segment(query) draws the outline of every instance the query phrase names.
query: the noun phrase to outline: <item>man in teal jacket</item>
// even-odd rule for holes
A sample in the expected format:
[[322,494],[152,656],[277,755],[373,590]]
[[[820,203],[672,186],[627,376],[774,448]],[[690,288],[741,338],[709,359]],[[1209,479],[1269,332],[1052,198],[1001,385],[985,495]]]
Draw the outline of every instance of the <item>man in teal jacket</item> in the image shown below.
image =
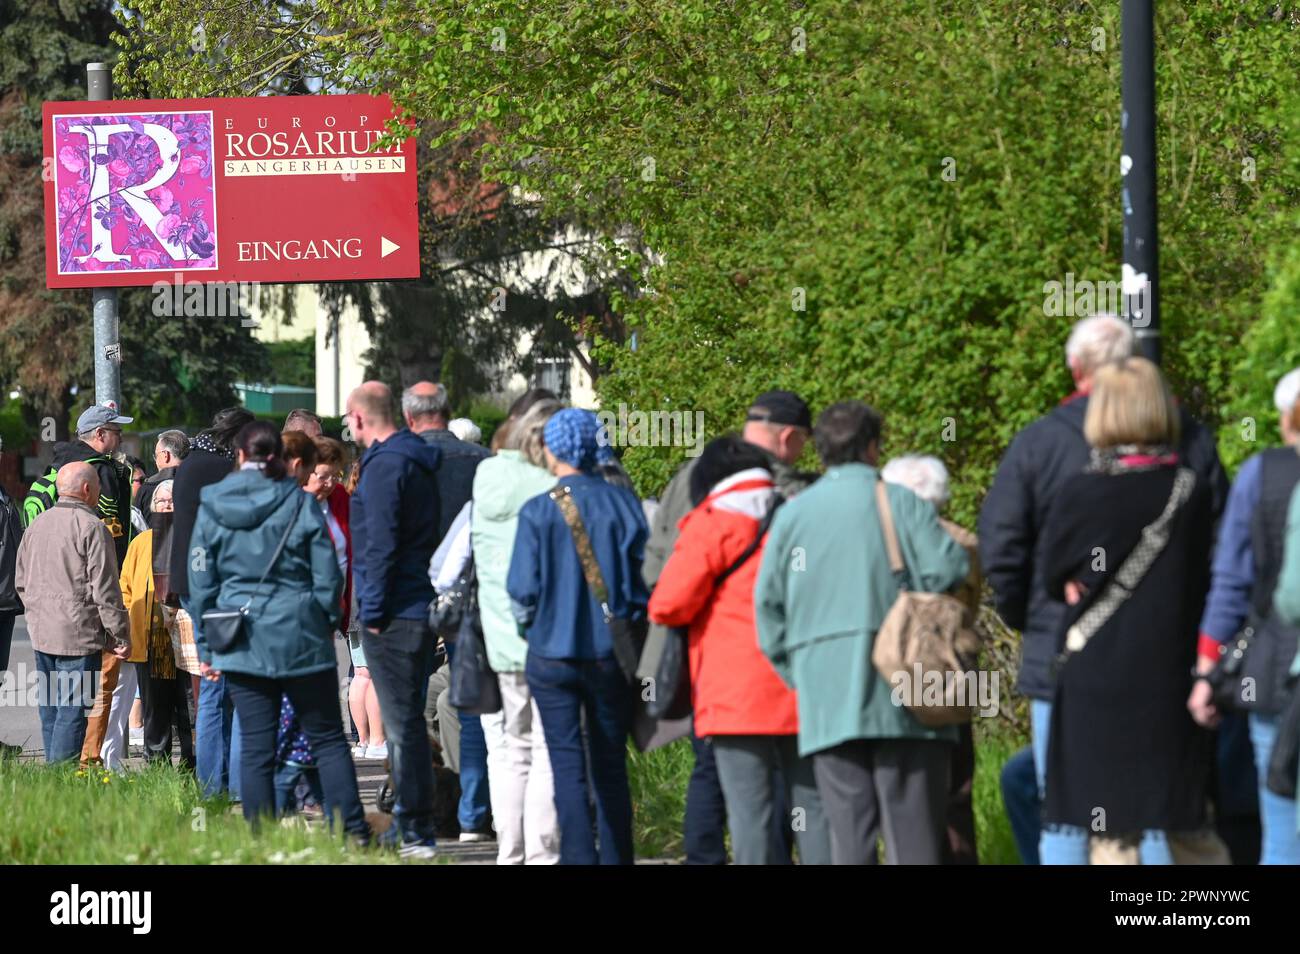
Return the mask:
[[[759,644],[782,678],[798,692],[799,754],[813,756],[817,784],[831,832],[833,861],[837,864],[875,863],[877,836],[883,834],[889,861],[896,863],[941,863],[951,745],[957,740],[955,728],[927,729],[891,697],[891,686],[874,670],[871,660],[874,639],[899,590],[890,567],[875,502],[881,417],[867,405],[852,400],[829,406],[818,419],[813,438],[826,469],[824,477],[777,512],[764,553],[754,595]],[[966,552],[940,527],[934,508],[904,487],[888,485],[888,498],[911,584],[918,591],[944,592],[965,578],[969,568]]]

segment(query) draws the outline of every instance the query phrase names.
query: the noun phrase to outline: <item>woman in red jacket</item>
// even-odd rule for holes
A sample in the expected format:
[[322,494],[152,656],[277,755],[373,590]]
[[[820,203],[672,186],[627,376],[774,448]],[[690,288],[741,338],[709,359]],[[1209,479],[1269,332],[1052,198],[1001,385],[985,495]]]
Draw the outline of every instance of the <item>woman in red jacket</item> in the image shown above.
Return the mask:
[[753,593],[767,516],[777,500],[767,452],[735,436],[725,436],[709,443],[690,472],[690,486],[695,507],[679,523],[680,534],[648,603],[651,620],[667,626],[689,627],[689,662],[696,733],[713,746],[726,805],[734,859],[737,864],[774,864],[783,862],[770,835],[777,804],[781,801],[776,785],[784,784],[801,864],[830,864],[829,837],[810,761],[798,757],[796,697],[776,673],[758,647],[754,616]]

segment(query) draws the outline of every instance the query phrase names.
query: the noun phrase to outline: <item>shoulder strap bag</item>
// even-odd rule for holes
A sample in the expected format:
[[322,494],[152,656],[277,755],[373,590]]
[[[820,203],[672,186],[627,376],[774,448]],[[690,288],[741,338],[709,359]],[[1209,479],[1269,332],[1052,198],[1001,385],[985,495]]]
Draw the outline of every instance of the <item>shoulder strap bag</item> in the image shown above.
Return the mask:
[[952,594],[916,592],[908,576],[883,480],[876,480],[876,502],[891,569],[899,584],[899,592],[872,644],[872,665],[896,694],[902,691],[902,704],[923,726],[936,727],[968,722],[977,707],[976,680],[980,642],[966,606]]
[[1142,530],[1138,543],[1126,557],[1114,575],[1106,581],[1098,597],[1068,630],[1064,649],[1057,662],[1064,663],[1069,656],[1082,650],[1094,635],[1107,623],[1138,587],[1148,571],[1168,544],[1172,522],[1178,511],[1190,496],[1196,479],[1189,468],[1179,468],[1166,504],[1160,515]]
[[[246,621],[256,592],[260,590],[278,559],[297,520],[297,507],[294,516],[290,518],[275,550],[252,594],[241,608],[233,610],[212,609],[202,614],[202,631],[211,652],[227,653],[245,633]],[[300,499],[308,495],[300,491]]]
[[626,679],[631,683],[635,681],[635,672],[644,644],[648,624],[646,619],[634,620],[614,616],[609,606],[608,590],[588,534],[568,484],[550,491],[549,496],[557,504],[572,535],[586,582],[592,595],[600,606],[611,635],[615,657]]

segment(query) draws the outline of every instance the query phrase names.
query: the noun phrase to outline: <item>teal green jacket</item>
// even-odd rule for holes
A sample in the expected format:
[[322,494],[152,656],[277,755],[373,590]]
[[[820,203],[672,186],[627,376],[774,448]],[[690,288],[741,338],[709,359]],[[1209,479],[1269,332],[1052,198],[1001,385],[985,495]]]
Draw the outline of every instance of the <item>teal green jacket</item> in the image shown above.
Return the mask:
[[[1300,486],[1292,495],[1288,513],[1285,540],[1283,564],[1274,594],[1274,603],[1277,614],[1286,623],[1293,626],[1300,625]],[[1300,676],[1300,653],[1291,664],[1291,674]]]
[[[240,470],[201,490],[199,509],[190,546],[189,587],[198,656],[219,670],[273,678],[287,678],[335,668],[334,630],[341,614],[340,600],[343,583],[334,546],[318,505],[291,477],[275,482],[256,470]],[[202,613],[212,609],[233,610],[244,605],[252,598],[244,635],[225,653],[212,653],[201,626]],[[286,528],[293,523],[283,549],[263,584],[258,584]]]
[[[891,686],[873,669],[871,657],[875,636],[897,595],[898,585],[890,569],[875,500],[878,470],[863,463],[837,465],[777,512],[764,551],[755,591],[755,606],[759,645],[778,673],[798,693],[799,751],[805,756],[851,740],[880,738],[957,739],[955,728],[927,729],[891,699]],[[967,577],[970,562],[963,548],[941,528],[934,507],[904,488],[887,484],[887,492],[905,562],[916,591],[944,592]]]
[[511,559],[520,509],[532,497],[548,492],[556,485],[556,478],[547,471],[528,462],[519,450],[502,450],[478,465],[473,481],[471,538],[479,589],[480,616],[489,662],[495,672],[523,672],[528,644],[520,634],[506,589],[506,579]]

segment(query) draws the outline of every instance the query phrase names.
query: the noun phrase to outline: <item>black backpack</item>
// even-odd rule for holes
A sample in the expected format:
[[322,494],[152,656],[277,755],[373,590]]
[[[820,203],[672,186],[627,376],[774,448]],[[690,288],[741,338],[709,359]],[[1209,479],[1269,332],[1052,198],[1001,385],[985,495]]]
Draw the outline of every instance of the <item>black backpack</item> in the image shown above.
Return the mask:
[[16,592],[15,579],[17,553],[23,531],[17,504],[0,488],[0,612],[23,612],[23,605]]

